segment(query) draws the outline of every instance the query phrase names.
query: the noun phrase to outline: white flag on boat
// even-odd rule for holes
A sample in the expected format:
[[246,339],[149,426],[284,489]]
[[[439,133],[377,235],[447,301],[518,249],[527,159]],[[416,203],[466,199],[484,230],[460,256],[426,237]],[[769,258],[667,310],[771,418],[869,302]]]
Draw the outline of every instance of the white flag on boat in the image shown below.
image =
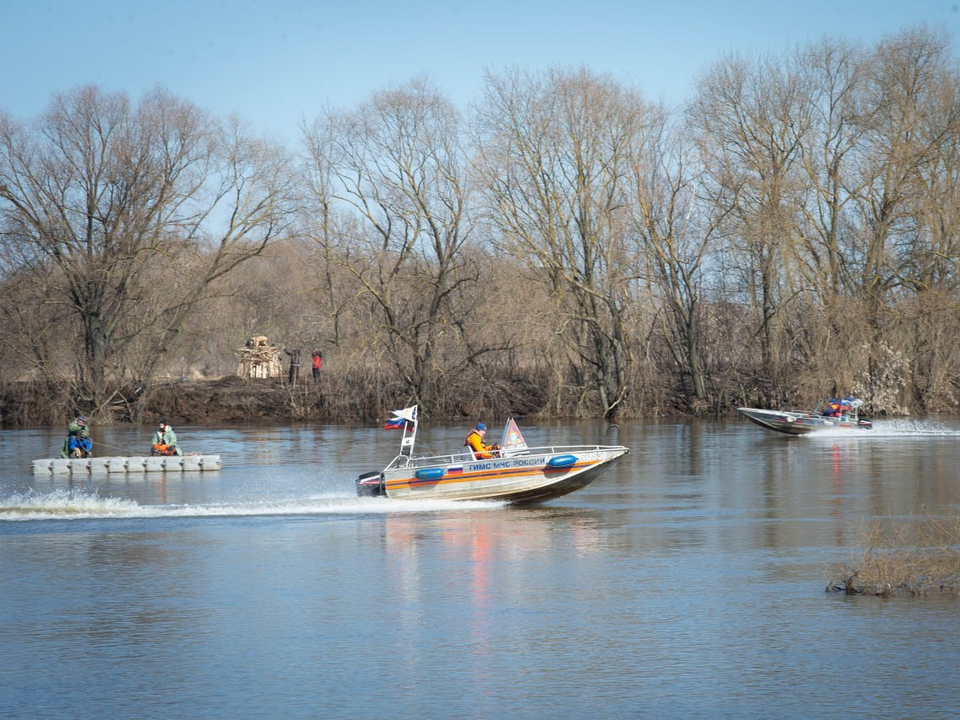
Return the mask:
[[401,410],[391,411],[391,414],[399,418],[401,418],[410,422],[416,422],[417,406],[415,405]]
[[411,407],[395,411],[390,411],[393,417],[388,419],[385,423],[384,429],[405,429],[409,426],[415,427],[417,415],[417,405]]

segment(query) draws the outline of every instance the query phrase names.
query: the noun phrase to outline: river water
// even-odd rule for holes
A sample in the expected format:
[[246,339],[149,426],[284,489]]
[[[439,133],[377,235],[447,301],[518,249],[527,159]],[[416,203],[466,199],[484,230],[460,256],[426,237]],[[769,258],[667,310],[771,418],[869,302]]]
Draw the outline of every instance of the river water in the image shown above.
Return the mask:
[[[354,497],[354,477],[385,465],[397,450],[400,434],[359,426],[176,427],[184,450],[222,455],[221,472],[34,477],[30,460],[54,456],[63,440],[59,429],[0,430],[4,466],[0,486],[0,717],[29,718],[342,718],[825,717],[943,717],[960,715],[960,600],[942,597],[877,599],[824,592],[834,567],[852,558],[863,522],[956,511],[960,502],[960,419],[878,420],[874,430],[790,438],[732,418],[725,421],[623,423],[621,441],[632,453],[586,489],[541,506],[513,507],[492,503],[410,503]],[[597,423],[519,423],[529,444],[597,442],[604,428]],[[99,455],[125,455],[147,447],[152,427],[93,428]],[[417,450],[442,452],[460,449],[464,426],[423,423]]]

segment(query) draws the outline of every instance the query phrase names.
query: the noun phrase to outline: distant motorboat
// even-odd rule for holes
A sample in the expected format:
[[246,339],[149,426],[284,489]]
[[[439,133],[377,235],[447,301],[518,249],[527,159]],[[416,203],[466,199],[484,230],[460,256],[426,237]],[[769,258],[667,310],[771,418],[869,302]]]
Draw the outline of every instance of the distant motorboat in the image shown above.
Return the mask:
[[846,398],[842,400],[832,400],[828,402],[828,409],[822,412],[774,410],[740,407],[738,412],[759,426],[778,432],[793,435],[803,435],[819,430],[841,429],[858,430],[872,429],[872,421],[859,417],[859,410],[864,402],[853,398]]
[[[394,413],[387,426],[404,430],[400,453],[381,471],[365,473],[356,479],[357,496],[382,497],[397,499],[494,500],[518,504],[544,502],[583,488],[628,452],[628,448],[617,444],[537,447],[528,448],[513,418],[506,421],[501,441],[489,458],[478,458],[470,451],[437,456],[417,456],[413,454],[417,425],[417,405]],[[619,426],[611,425],[607,433],[619,439]]]

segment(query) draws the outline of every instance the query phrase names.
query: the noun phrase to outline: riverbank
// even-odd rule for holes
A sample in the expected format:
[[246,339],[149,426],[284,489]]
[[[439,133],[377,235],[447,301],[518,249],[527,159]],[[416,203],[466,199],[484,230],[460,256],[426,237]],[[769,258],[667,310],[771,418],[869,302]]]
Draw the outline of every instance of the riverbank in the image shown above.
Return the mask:
[[[175,425],[193,424],[198,425],[237,424],[259,422],[281,422],[325,419],[327,415],[326,395],[322,382],[316,383],[311,379],[290,384],[283,378],[245,380],[236,376],[225,376],[221,378],[197,380],[186,379],[161,382],[151,388],[141,420],[148,423],[163,419]],[[82,401],[70,397],[61,389],[35,383],[6,383],[0,394],[0,425],[8,427],[42,426],[57,425],[83,405]],[[95,419],[98,424],[123,424],[130,413],[129,402],[119,398],[106,415]]]
[[325,403],[321,384],[302,380],[290,386],[284,378],[245,380],[234,375],[212,380],[175,381],[154,388],[144,420],[149,421],[164,419],[173,424],[215,425],[270,421],[322,420]]
[[[161,381],[151,386],[138,421],[151,424],[162,418],[174,425],[209,425],[314,421],[344,423],[355,422],[366,423],[381,419],[384,412],[411,402],[400,393],[381,388],[368,378],[323,376],[317,382],[308,374],[290,383],[287,378],[247,379],[232,375],[202,379],[183,378]],[[127,424],[135,414],[133,406],[140,398],[132,389],[126,398],[117,396],[111,406],[99,416],[85,407],[82,398],[72,397],[67,387],[44,382],[8,382],[0,385],[0,427],[58,426],[78,412],[87,414],[99,425]],[[481,396],[435,411],[434,415],[456,420],[480,415],[490,418],[535,415],[544,409],[544,397],[539,390],[541,384],[532,380],[518,379],[512,382],[504,381],[496,398]]]

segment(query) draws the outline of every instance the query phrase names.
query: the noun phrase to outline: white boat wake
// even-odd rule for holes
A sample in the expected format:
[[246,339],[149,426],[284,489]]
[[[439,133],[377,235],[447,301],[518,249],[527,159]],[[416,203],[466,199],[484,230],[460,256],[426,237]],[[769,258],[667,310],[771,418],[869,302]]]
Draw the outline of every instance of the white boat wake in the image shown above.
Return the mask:
[[871,438],[883,438],[960,437],[960,431],[956,428],[921,420],[899,420],[874,420],[872,429],[865,431],[854,429],[828,429],[816,430],[805,436],[813,439],[820,438],[854,437],[858,439]]
[[191,505],[142,505],[130,499],[113,497],[102,497],[95,493],[72,490],[55,490],[43,493],[31,492],[0,498],[0,521],[179,518],[332,515],[359,515],[487,510],[502,506],[502,502],[480,501],[386,501],[380,498],[358,498],[351,495],[316,495],[304,498],[293,498],[284,500],[219,503]]

